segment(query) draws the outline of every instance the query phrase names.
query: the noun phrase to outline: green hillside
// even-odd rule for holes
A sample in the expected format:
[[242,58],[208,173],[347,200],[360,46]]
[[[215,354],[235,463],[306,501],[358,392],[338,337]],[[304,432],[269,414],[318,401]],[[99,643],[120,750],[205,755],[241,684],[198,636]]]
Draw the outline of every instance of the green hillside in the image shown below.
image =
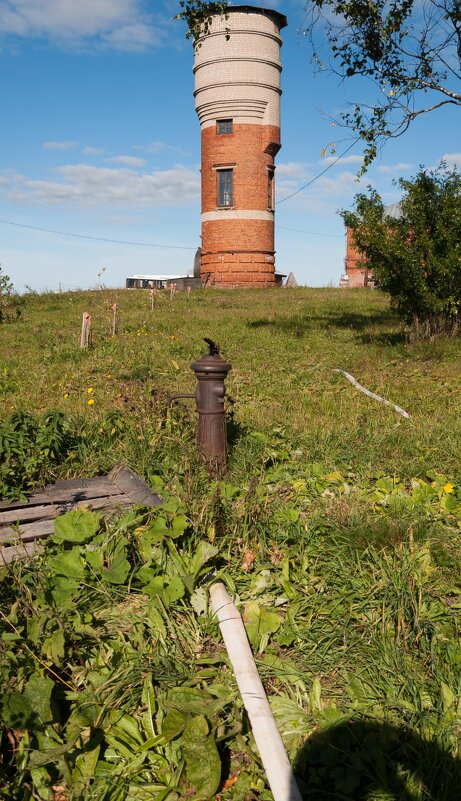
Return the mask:
[[[0,496],[17,497],[57,478],[99,475],[122,461],[138,472],[165,500],[157,510],[134,509],[124,516],[77,512],[61,518],[42,556],[0,570],[0,666],[3,730],[0,763],[0,798],[22,801],[152,801],[272,799],[218,628],[208,605],[208,582],[219,575],[241,610],[264,685],[306,801],[456,801],[461,783],[461,647],[459,640],[461,598],[460,339],[410,343],[382,293],[363,290],[202,291],[160,295],[153,310],[148,292],[103,289],[91,292],[26,296],[20,319],[0,325]],[[193,401],[168,406],[168,395],[195,390],[190,363],[205,351],[204,335],[217,341],[233,368],[227,381],[229,418],[229,470],[220,481],[209,477],[198,461],[195,439],[197,421]],[[410,420],[357,390],[337,369],[350,373],[363,386],[408,411]],[[85,311],[93,316],[92,348],[80,350],[80,322]],[[117,303],[117,334],[110,335],[112,304]]]

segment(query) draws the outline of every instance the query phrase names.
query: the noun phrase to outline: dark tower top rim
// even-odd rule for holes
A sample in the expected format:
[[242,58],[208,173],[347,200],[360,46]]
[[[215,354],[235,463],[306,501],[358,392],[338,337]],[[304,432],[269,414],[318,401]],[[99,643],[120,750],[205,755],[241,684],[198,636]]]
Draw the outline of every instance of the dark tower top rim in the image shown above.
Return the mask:
[[279,27],[281,29],[288,25],[287,17],[284,15],[274,10],[258,6],[248,5],[233,5],[226,7],[225,12],[226,14],[234,12],[252,12],[264,15],[273,19]]

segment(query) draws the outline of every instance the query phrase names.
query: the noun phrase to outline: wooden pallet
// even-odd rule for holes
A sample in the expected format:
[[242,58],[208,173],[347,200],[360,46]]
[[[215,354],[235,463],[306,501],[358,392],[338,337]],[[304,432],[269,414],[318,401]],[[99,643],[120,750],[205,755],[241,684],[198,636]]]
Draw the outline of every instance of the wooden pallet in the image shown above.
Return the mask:
[[94,478],[65,480],[46,486],[43,491],[32,496],[25,502],[0,501],[0,565],[7,564],[16,559],[34,555],[44,550],[39,541],[53,534],[55,518],[73,509],[81,507],[88,507],[94,510],[115,509],[136,505],[150,507],[162,504],[162,499],[150,490],[143,480],[127,467],[115,467],[108,475]]

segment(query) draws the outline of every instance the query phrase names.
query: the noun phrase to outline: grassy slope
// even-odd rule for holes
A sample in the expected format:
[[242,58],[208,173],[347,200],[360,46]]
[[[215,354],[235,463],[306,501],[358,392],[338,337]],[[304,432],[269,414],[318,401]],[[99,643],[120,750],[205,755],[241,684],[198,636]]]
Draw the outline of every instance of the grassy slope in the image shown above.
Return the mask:
[[[181,559],[188,560],[200,541],[219,546],[219,559],[242,605],[263,676],[292,759],[298,762],[306,799],[455,800],[461,774],[457,758],[461,726],[461,651],[458,643],[461,512],[458,399],[461,342],[448,340],[431,345],[407,345],[385,299],[379,293],[300,289],[280,292],[202,292],[162,299],[152,314],[147,293],[109,292],[29,297],[22,321],[3,327],[1,368],[3,417],[20,405],[36,413],[54,407],[80,417],[86,444],[54,474],[98,472],[123,457],[176,501],[170,516],[185,512],[189,526],[177,542]],[[151,669],[158,706],[155,724],[161,732],[165,687],[182,682],[226,696],[227,706],[209,723],[221,739],[223,801],[271,798],[243,727],[234,685],[221,651],[218,630],[197,596],[167,600],[163,624],[151,613],[147,624],[144,562],[163,576],[182,572],[173,548],[161,541],[153,563],[147,560],[149,520],[108,529],[108,544],[120,538],[131,568],[129,583],[92,585],[85,547],[78,563],[86,578],[69,607],[58,611],[65,643],[49,644],[55,616],[41,624],[50,637],[32,636],[26,618],[44,613],[41,592],[48,558],[56,568],[56,545],[39,567],[15,568],[5,581],[3,610],[19,631],[24,626],[34,649],[82,692],[88,692],[95,673],[119,654],[142,653],[146,666],[129,678],[131,691],[119,694],[117,669],[106,678],[100,707],[117,705],[140,724],[146,711],[145,683]],[[165,413],[165,393],[193,390],[194,379],[188,364],[202,352],[201,336],[214,337],[233,366],[227,388],[236,401],[229,474],[217,490],[197,465],[193,435],[194,411]],[[97,779],[87,778],[84,788],[67,776],[72,799],[165,799],[154,789],[141,796],[137,782],[152,783],[152,767],[134,767],[111,733],[110,720],[100,726],[115,755],[107,758]],[[409,422],[354,390],[332,367],[349,370],[362,384],[406,408],[414,417]],[[16,647],[7,641],[12,668],[6,682],[7,693],[30,674],[21,635]],[[159,785],[183,788],[170,793],[168,801],[185,793],[178,752],[161,751],[172,770],[155,777]],[[78,346],[81,314],[86,309],[94,315],[94,349],[81,353]],[[107,428],[107,412],[116,407],[129,419],[118,433]],[[108,335],[111,303],[118,302],[120,333],[112,340]],[[12,780],[17,798],[27,799],[28,770]],[[152,654],[153,630],[163,625],[170,630],[165,655],[158,639]],[[109,763],[122,754],[125,768],[104,785]],[[113,619],[128,609],[130,623],[117,632]],[[40,745],[40,735],[30,734],[32,749]],[[87,616],[75,625],[75,607]],[[35,781],[50,784],[44,772]]]
[[[153,390],[192,391],[194,382],[188,364],[203,351],[202,336],[212,336],[234,366],[228,382],[228,392],[237,400],[236,419],[239,425],[266,431],[282,424],[289,436],[302,439],[313,461],[318,459],[327,465],[352,462],[355,469],[370,469],[414,475],[435,468],[454,475],[459,473],[460,432],[457,393],[461,370],[460,341],[442,341],[432,345],[408,345],[403,340],[399,324],[379,292],[298,289],[279,292],[197,292],[189,299],[179,292],[172,302],[163,297],[152,314],[147,293],[110,291],[29,297],[22,322],[1,327],[2,347],[0,361],[0,409],[2,418],[19,405],[35,412],[57,407],[69,413],[95,417],[112,407],[129,408],[134,419],[142,419],[148,412],[148,394]],[[415,418],[410,423],[358,393],[340,376],[331,371],[335,366],[349,371],[364,385],[406,408]],[[81,314],[85,309],[93,313],[94,349],[83,353],[78,349]],[[112,340],[108,335],[111,303],[118,302],[118,336]],[[94,387],[95,405],[88,407],[88,387]],[[147,382],[138,381],[150,373]]]

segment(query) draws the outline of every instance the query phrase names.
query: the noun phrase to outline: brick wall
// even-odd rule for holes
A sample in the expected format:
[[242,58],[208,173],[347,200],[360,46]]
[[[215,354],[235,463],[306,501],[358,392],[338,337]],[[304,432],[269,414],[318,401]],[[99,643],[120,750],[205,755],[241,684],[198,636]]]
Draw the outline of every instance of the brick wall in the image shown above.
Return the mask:
[[352,230],[348,228],[346,242],[346,256],[345,263],[346,273],[349,278],[348,286],[351,288],[363,287],[367,286],[372,280],[372,273],[364,263],[364,258],[356,246],[353,238],[353,234]]

